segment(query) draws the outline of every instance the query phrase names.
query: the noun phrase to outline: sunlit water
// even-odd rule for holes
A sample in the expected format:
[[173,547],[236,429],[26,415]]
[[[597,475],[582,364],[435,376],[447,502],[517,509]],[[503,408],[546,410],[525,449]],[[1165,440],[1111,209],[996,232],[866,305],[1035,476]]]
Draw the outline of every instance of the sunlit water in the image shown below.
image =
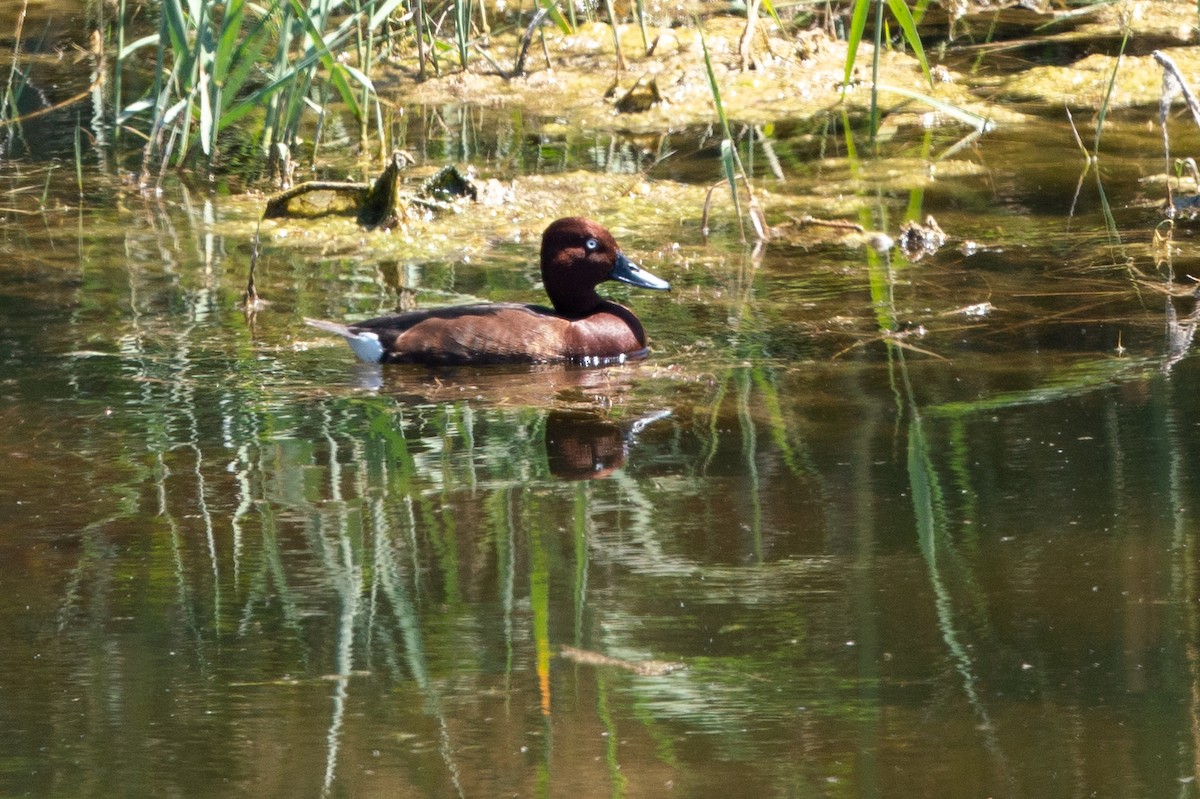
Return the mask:
[[[754,257],[739,250],[727,210],[709,244],[697,232],[700,208],[683,209],[672,249],[630,227],[623,247],[676,286],[671,295],[617,291],[638,310],[654,341],[649,361],[601,369],[429,370],[367,367],[302,325],[301,316],[394,306],[396,276],[366,261],[294,255],[283,242],[268,247],[263,290],[274,303],[250,321],[237,307],[251,249],[220,199],[169,187],[160,203],[113,189],[68,212],[13,195],[0,243],[0,711],[0,794],[39,796],[1193,796],[1200,768],[1200,588],[1197,571],[1200,369],[1190,351],[1195,302],[1166,295],[1197,270],[1192,226],[1176,228],[1171,264],[1156,263],[1151,240],[1162,190],[1140,179],[1161,169],[1158,132],[1132,110],[1114,125],[1102,183],[1117,228],[1107,233],[1094,174],[1069,215],[1083,159],[1059,119],[986,136],[971,156],[979,174],[938,180],[918,200],[952,241],[921,262],[790,238]],[[854,179],[878,226],[894,234],[913,196],[890,188],[885,168],[866,172],[800,134],[776,143],[789,172],[779,195]],[[427,292],[537,301],[530,243],[491,245],[486,263],[407,263],[407,277]],[[567,162],[539,162],[547,143],[520,155],[428,145],[432,160],[477,157],[495,169],[612,168],[628,141],[561,142]],[[720,176],[697,136],[652,176],[706,183]],[[5,163],[10,188],[36,181]],[[661,674],[647,660],[685,664]],[[563,645],[597,657],[562,657]]]

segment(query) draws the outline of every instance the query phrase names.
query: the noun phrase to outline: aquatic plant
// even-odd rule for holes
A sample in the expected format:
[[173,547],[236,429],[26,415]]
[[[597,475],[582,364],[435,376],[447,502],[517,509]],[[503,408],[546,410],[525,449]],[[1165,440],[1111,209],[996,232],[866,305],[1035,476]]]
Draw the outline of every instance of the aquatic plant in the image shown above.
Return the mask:
[[[219,156],[219,134],[261,108],[264,114],[257,142],[262,153],[284,158],[295,141],[304,109],[317,106],[310,94],[320,68],[322,86],[331,87],[354,116],[361,119],[365,111],[356,86],[370,96],[374,90],[368,75],[336,56],[361,26],[376,29],[400,4],[400,0],[367,0],[333,26],[334,12],[344,12],[342,0],[317,0],[306,7],[297,0],[274,0],[265,6],[232,0],[220,6],[201,0],[163,0],[158,31],[125,44],[126,5],[120,0],[117,30],[119,46],[114,67],[116,126],[147,124],[140,182],[147,185],[153,172],[173,162],[181,164],[200,151],[210,172]],[[124,105],[121,76],[137,53],[145,48],[155,48],[155,66],[151,83],[142,96]]]
[[[868,10],[873,1],[875,6],[874,37],[874,47],[872,57],[872,68],[870,114],[870,135],[873,141],[879,126],[878,92],[879,87],[879,55],[884,42],[885,28],[883,10],[884,0],[856,0],[853,7],[844,70],[843,87],[849,87],[858,50],[865,28]],[[900,0],[886,0],[887,5],[900,28],[904,39],[911,48],[932,88],[933,83],[927,59],[916,27],[918,19],[923,16],[928,0],[917,0],[915,14]]]
[[21,38],[28,4],[27,0],[23,4],[17,19],[13,42],[12,63],[0,102],[0,122],[9,127],[10,136],[20,128],[16,127],[8,124],[17,118],[18,101],[23,90],[28,81],[29,73],[29,67],[21,68],[20,56]]
[[[700,39],[710,89],[721,127],[723,136],[720,147],[722,167],[729,187],[738,220],[741,239],[745,242],[745,233],[737,183],[739,179],[745,184],[750,200],[750,215],[758,241],[765,241],[768,237],[767,228],[760,208],[753,195],[753,191],[739,157],[722,101],[718,82],[715,74],[705,38],[702,29]],[[707,231],[708,202],[706,200],[703,227]]]

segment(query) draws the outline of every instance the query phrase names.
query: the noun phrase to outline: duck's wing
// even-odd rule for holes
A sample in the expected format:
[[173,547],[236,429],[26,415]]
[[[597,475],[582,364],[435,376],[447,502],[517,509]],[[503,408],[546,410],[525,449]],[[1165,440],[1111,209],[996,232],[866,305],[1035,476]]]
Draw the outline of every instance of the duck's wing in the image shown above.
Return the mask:
[[309,326],[342,336],[361,360],[373,363],[419,363],[433,365],[561,361],[571,357],[568,347],[569,322],[543,307],[510,303],[496,303],[451,307],[404,313],[347,324],[305,318]]
[[563,360],[567,358],[567,333],[570,323],[547,309],[510,303],[498,303],[443,309],[430,313],[419,321],[401,330],[379,331],[385,350],[383,361],[395,363],[456,364],[523,363]]

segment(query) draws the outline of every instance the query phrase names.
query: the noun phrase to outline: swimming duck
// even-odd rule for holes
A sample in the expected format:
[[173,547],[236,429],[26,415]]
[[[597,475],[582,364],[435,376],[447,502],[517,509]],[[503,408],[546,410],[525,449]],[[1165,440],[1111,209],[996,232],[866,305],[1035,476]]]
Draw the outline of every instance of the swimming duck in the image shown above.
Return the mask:
[[578,216],[554,221],[543,233],[540,254],[542,282],[554,308],[513,303],[476,304],[398,314],[350,324],[307,319],[308,325],[343,336],[359,359],[373,363],[413,363],[431,365],[572,361],[587,364],[604,364],[645,357],[648,352],[643,326],[630,309],[599,297],[596,286],[610,279],[653,290],[669,290],[669,283],[640,268],[623,254],[612,235],[598,223]]

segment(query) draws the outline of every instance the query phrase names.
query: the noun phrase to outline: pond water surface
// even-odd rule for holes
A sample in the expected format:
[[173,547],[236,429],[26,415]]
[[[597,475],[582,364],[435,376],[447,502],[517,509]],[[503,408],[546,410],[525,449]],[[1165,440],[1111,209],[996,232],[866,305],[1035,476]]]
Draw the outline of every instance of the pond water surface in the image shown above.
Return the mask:
[[[788,197],[857,196],[857,219],[895,235],[904,216],[934,216],[951,241],[921,260],[818,240],[793,227],[756,255],[741,249],[729,208],[720,205],[708,243],[699,234],[700,207],[644,203],[644,216],[607,218],[628,254],[675,285],[670,295],[612,289],[638,311],[654,342],[648,361],[603,369],[545,367],[434,371],[363,366],[302,323],[303,316],[360,317],[393,309],[401,286],[425,306],[473,298],[537,301],[534,226],[514,225],[496,238],[457,240],[463,221],[430,222],[428,256],[364,258],[391,233],[361,234],[361,251],[293,245],[280,227],[269,230],[258,288],[273,303],[250,320],[238,307],[251,253],[252,205],[168,183],[158,199],[110,185],[76,201],[70,167],[55,169],[45,210],[38,203],[48,164],[34,156],[0,164],[8,196],[0,248],[0,794],[15,796],[997,796],[1196,796],[1200,760],[1200,361],[1190,351],[1197,309],[1185,275],[1200,273],[1192,222],[1176,226],[1167,256],[1153,243],[1162,196],[1160,135],[1150,106],[1109,119],[1099,181],[1090,171],[1071,210],[1084,162],[1060,110],[988,135],[956,157],[974,168],[926,182],[905,176],[962,132],[900,132],[881,159],[848,156],[834,131],[781,123],[774,144],[786,181],[761,166],[768,218],[781,225]],[[549,133],[500,111],[413,108],[409,142],[429,166],[472,162],[490,176],[564,172],[579,182],[646,165],[639,145],[612,133]],[[721,176],[704,131],[678,131],[647,181],[703,188]],[[462,116],[482,138],[470,142],[441,123]],[[1196,151],[1200,138],[1179,126],[1176,151]]]

